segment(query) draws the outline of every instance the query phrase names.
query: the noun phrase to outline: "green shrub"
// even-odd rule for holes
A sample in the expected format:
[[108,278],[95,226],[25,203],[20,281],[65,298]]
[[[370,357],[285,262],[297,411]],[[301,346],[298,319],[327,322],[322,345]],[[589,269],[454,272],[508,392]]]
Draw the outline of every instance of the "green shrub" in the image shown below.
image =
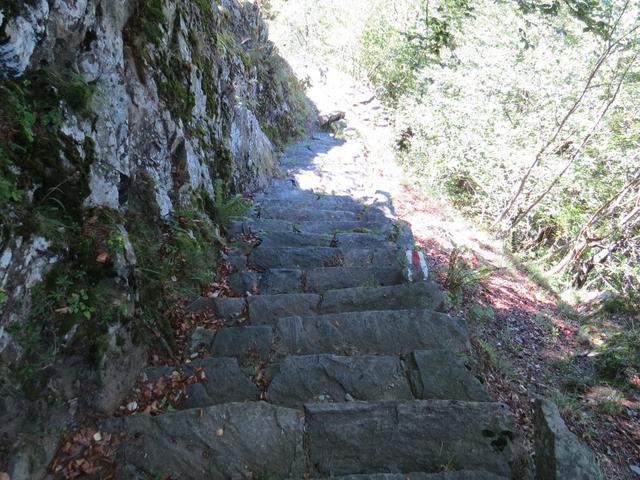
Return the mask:
[[476,286],[479,280],[490,273],[489,269],[485,267],[475,268],[464,258],[462,250],[455,248],[450,254],[445,279],[445,286],[451,297],[451,301],[454,308],[460,308],[463,302],[466,288],[472,288]]
[[640,376],[640,329],[636,328],[624,331],[615,334],[605,342],[600,348],[599,354],[596,358],[596,369],[598,374],[602,379],[614,382],[622,383],[631,382],[634,377]]
[[226,228],[231,221],[236,218],[241,217],[251,204],[239,195],[231,196],[226,196],[224,185],[221,179],[217,179],[214,183],[215,192],[214,211],[214,218],[218,224],[223,228]]

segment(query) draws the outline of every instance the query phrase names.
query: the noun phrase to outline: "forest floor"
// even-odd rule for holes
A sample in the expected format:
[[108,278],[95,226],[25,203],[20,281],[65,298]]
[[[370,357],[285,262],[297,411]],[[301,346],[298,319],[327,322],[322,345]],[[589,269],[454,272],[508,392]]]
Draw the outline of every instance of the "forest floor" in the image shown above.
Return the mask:
[[[346,111],[345,121],[335,129],[339,135],[361,137],[370,153],[369,160],[378,162],[379,174],[398,186],[392,191],[396,214],[410,224],[418,248],[423,250],[436,280],[451,291],[451,275],[457,276],[461,288],[451,307],[452,313],[468,318],[478,368],[495,398],[509,405],[514,412],[530,448],[532,437],[532,401],[539,396],[549,398],[557,403],[568,426],[595,451],[607,479],[631,480],[640,478],[640,390],[622,392],[613,386],[598,380],[593,371],[593,338],[585,338],[585,333],[596,336],[599,331],[597,322],[609,322],[612,318],[595,317],[578,305],[569,305],[551,288],[529,271],[505,249],[502,243],[467,220],[444,200],[432,198],[418,189],[393,160],[393,128],[382,106],[370,90],[343,74],[329,68],[317,69],[307,67],[298,75],[307,76],[312,85],[309,96],[316,104],[321,113],[338,110]],[[639,320],[631,318],[614,319],[620,325]]]
[[[633,479],[640,478],[632,469],[640,464],[640,396],[623,396],[614,388],[603,383],[589,381],[589,352],[581,341],[580,331],[584,323],[584,315],[566,304],[551,290],[541,285],[506,252],[500,244],[472,226],[449,206],[407,187],[396,200],[396,208],[401,218],[410,223],[417,243],[423,250],[437,281],[449,288],[447,277],[453,250],[461,252],[470,271],[481,272],[478,277],[469,273],[470,282],[465,285],[461,304],[452,312],[468,319],[472,335],[472,342],[480,370],[493,396],[511,407],[529,442],[532,436],[532,401],[539,396],[550,398],[557,403],[569,428],[594,449],[607,479]],[[584,358],[585,362],[575,362],[576,358]]]

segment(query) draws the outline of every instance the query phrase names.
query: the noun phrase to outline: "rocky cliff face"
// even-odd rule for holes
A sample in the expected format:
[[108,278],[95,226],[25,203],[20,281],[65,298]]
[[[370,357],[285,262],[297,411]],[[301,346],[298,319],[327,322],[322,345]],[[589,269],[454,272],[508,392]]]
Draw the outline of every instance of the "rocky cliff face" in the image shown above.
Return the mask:
[[[290,71],[271,45],[257,5],[248,0],[3,0],[0,4],[0,203],[0,377],[3,399],[0,408],[0,444],[11,446],[15,432],[43,433],[30,426],[62,409],[67,419],[72,398],[104,411],[114,410],[144,357],[144,336],[159,339],[170,351],[172,343],[162,312],[171,301],[190,289],[195,293],[215,265],[217,234],[234,203],[225,201],[231,193],[252,191],[266,184],[275,171],[276,149],[304,123],[304,97]],[[14,470],[34,463],[32,450]],[[6,462],[9,449],[0,450]]]

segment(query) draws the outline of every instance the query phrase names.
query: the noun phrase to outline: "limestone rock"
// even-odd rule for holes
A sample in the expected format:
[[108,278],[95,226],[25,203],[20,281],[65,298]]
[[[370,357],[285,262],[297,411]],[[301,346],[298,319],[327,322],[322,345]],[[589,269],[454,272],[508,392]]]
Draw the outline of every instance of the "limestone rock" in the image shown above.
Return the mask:
[[109,431],[127,431],[131,439],[121,447],[118,460],[119,478],[138,478],[145,475],[168,475],[174,478],[224,480],[231,478],[251,478],[271,476],[278,478],[302,478],[304,474],[304,454],[302,446],[303,418],[300,411],[259,403],[233,403],[202,409],[194,409],[153,417],[145,415],[110,420],[105,427]]
[[446,399],[470,401],[490,401],[489,396],[485,388],[465,365],[463,360],[452,352],[446,350],[414,351],[411,357],[415,369],[410,369],[410,377],[417,397],[423,399]]
[[536,458],[536,478],[542,480],[568,479],[583,480],[599,480],[604,478],[596,460],[594,453],[573,434],[569,431],[561,417],[557,406],[548,400],[538,399],[534,405],[534,435]]
[[320,398],[336,402],[342,402],[346,400],[404,400],[413,399],[402,365],[397,357],[372,356],[362,357],[327,355],[288,357],[283,361],[278,374],[273,379],[267,392],[267,397],[270,402],[285,406],[300,407],[305,403],[316,401]]
[[362,402],[311,404],[305,406],[307,417],[306,427],[310,460],[317,473],[323,475],[341,475],[353,473],[377,473],[384,469],[392,469],[396,471],[438,471],[444,465],[452,465],[456,469],[483,470],[500,476],[511,477],[510,461],[515,429],[513,418],[505,405],[485,403],[442,401],[415,401],[411,402]]

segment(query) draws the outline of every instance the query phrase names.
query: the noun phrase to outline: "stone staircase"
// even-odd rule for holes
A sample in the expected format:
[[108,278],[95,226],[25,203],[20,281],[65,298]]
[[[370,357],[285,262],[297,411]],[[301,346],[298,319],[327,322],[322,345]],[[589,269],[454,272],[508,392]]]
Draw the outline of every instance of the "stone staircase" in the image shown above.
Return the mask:
[[[516,428],[508,407],[491,401],[483,385],[467,367],[464,359],[470,349],[466,321],[441,312],[444,299],[438,286],[427,279],[423,259],[414,251],[410,230],[394,219],[389,203],[374,197],[320,194],[301,188],[292,178],[274,180],[267,191],[259,195],[248,217],[231,225],[231,234],[237,240],[227,258],[237,269],[228,279],[234,291],[253,294],[235,298],[200,298],[190,307],[194,310],[211,309],[227,326],[217,332],[198,328],[191,337],[191,348],[211,354],[181,367],[188,374],[201,368],[206,380],[189,385],[183,410],[156,416],[140,415],[108,420],[107,430],[128,433],[118,452],[118,478],[227,479],[404,479],[493,480],[511,478]],[[298,164],[285,166],[301,172],[311,167],[314,151],[307,155],[290,155]],[[147,372],[150,379],[172,371],[158,367]]]

